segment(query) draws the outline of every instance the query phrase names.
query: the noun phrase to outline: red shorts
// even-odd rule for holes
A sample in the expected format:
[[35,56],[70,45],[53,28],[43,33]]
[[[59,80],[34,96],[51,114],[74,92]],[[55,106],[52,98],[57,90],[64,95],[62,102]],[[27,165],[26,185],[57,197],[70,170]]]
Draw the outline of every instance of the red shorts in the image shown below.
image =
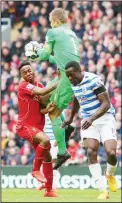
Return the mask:
[[28,140],[33,146],[33,137],[37,135],[39,132],[44,132],[39,129],[35,127],[31,126],[27,125],[29,126],[25,125],[27,126],[23,126],[19,128],[17,127],[16,131],[17,129],[17,134],[22,138]]

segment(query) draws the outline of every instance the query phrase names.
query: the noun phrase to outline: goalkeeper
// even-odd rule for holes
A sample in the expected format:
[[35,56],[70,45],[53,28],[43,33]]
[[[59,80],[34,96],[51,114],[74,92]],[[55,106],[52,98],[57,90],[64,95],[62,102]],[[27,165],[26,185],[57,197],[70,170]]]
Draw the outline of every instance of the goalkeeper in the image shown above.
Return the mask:
[[[73,61],[80,62],[79,47],[79,41],[77,37],[74,32],[70,29],[68,27],[66,23],[68,18],[67,13],[64,9],[60,8],[55,8],[50,14],[50,21],[52,29],[49,29],[46,35],[46,41],[45,46],[41,47],[35,44],[34,48],[34,52],[36,53],[40,60],[47,60],[51,63],[55,63],[57,66],[58,71],[59,75],[59,83],[56,89],[53,93],[50,98],[49,104],[47,106],[47,110],[52,123],[53,131],[58,145],[59,153],[58,151],[57,161],[54,167],[54,169],[56,169],[70,157],[66,149],[65,136],[65,131],[62,127],[61,129],[62,121],[62,120],[60,116],[63,109],[66,109],[68,105],[72,98],[73,93],[70,82],[65,73],[65,68],[66,64],[70,61]],[[32,53],[30,54],[25,54],[27,55],[31,58]],[[55,55],[50,55],[53,53]]]

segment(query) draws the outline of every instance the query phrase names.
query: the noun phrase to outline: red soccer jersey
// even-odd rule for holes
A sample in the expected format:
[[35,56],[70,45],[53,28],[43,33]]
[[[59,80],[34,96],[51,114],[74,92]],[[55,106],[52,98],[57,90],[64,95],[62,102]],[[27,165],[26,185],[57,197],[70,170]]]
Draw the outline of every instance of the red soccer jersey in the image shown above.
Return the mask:
[[39,83],[37,83],[36,81],[34,85],[28,82],[24,81],[22,81],[19,86],[18,91],[18,97],[19,113],[17,125],[21,127],[21,126],[25,125],[29,125],[37,128],[41,130],[43,130],[45,123],[45,115],[41,113],[40,114],[40,109],[39,96],[37,95],[33,95],[33,90],[35,86],[42,87],[40,88],[44,87]]

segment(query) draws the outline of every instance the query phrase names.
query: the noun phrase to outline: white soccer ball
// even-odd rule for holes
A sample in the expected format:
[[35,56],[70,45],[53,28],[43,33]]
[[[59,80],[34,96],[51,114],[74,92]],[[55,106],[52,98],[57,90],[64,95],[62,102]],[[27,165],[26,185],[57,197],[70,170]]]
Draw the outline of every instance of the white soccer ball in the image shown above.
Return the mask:
[[28,51],[33,51],[33,45],[30,41],[29,43],[25,45],[25,52]]
[[37,47],[41,46],[40,45],[37,41],[30,41],[29,43],[25,45],[25,51],[36,51]]
[[39,61],[39,56],[37,54],[37,50],[36,52],[37,48],[42,48],[42,44],[41,46],[38,42],[34,41],[33,41],[29,42],[29,43],[25,45],[25,56],[27,56],[28,57],[30,61]]

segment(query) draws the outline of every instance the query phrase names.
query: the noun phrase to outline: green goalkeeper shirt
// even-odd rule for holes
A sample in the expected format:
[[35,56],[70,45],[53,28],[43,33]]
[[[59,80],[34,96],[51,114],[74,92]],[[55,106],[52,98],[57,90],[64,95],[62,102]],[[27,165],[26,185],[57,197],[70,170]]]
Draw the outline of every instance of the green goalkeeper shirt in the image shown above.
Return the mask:
[[[67,24],[62,24],[60,27],[56,28],[49,29],[46,35],[46,43],[44,46],[44,48],[38,51],[38,54],[40,58],[40,60],[48,60],[53,63],[56,63],[58,69],[59,68],[60,70],[64,70],[67,63],[71,61],[75,61],[80,62],[79,45],[79,41],[76,35],[72,30],[68,28]],[[53,52],[54,56],[51,55]]]

